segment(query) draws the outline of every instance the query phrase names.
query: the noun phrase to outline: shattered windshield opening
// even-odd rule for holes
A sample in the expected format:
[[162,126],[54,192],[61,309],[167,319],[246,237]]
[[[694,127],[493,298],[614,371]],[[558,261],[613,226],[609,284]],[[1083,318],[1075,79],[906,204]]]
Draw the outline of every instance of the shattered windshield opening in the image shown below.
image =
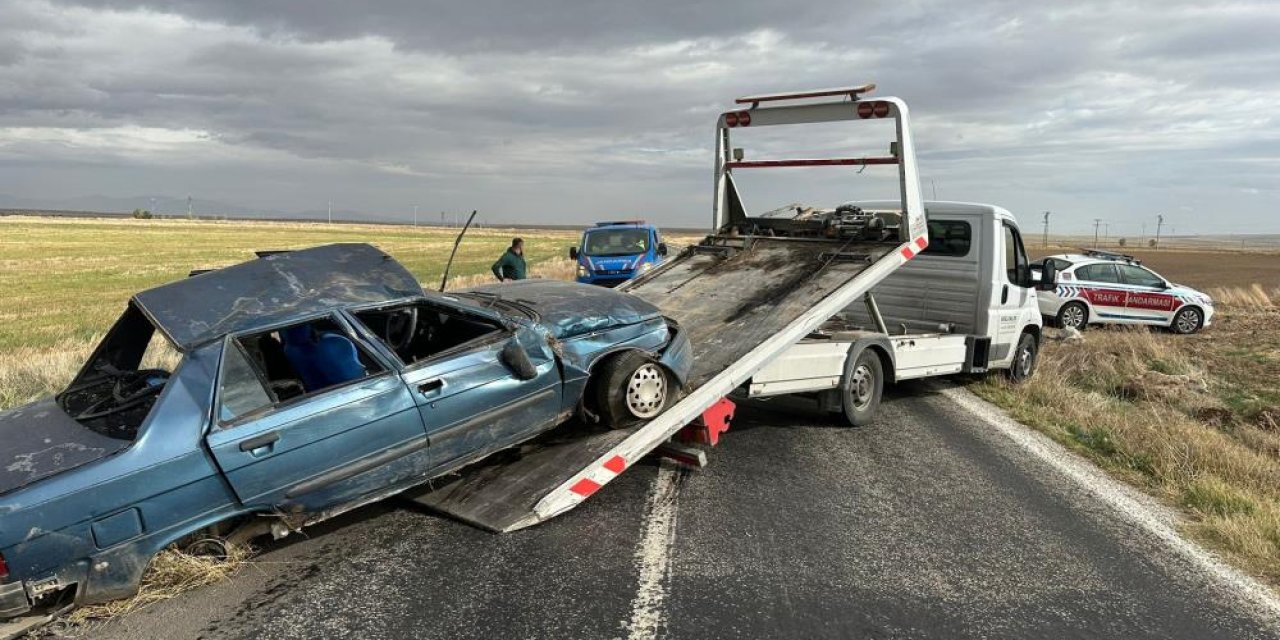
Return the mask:
[[181,355],[155,328],[136,306],[131,304],[103,339],[71,385],[56,397],[59,405],[70,417],[94,432],[116,439],[133,440],[181,359]]
[[584,242],[584,254],[590,256],[625,256],[646,253],[648,249],[649,233],[647,229],[610,229],[608,230],[594,230],[587,233]]

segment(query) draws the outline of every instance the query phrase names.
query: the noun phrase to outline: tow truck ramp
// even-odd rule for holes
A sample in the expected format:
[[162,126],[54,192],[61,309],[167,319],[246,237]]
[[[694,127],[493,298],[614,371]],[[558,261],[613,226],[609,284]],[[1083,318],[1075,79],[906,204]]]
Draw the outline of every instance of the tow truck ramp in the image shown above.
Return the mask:
[[[600,432],[572,428],[524,447],[519,454],[475,466],[447,484],[412,497],[418,503],[489,530],[503,533],[531,526],[572,509],[710,409],[761,368],[852,303],[927,246],[928,240],[906,105],[896,98],[862,99],[867,86],[823,91],[820,96],[838,96],[842,101],[759,107],[759,103],[813,99],[812,92],[743,99],[753,107],[721,114],[718,125],[713,235],[621,288],[658,306],[688,334],[694,362],[684,394],[657,417],[635,429]],[[860,211],[797,209],[793,217],[748,217],[733,182],[733,170],[771,167],[862,166],[897,165],[902,205],[891,220],[869,218]],[[730,134],[734,128],[873,119],[893,118],[897,136],[887,157],[752,161],[731,159]]]

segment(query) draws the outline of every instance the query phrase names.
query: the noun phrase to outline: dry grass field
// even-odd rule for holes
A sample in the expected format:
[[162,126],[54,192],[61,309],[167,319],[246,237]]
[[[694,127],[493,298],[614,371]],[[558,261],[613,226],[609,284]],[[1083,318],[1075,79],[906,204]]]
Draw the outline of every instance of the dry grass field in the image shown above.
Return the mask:
[[1132,252],[1165,277],[1209,292],[1216,300],[1214,325],[1197,335],[1183,336],[1142,328],[1091,328],[1083,333],[1084,342],[1046,341],[1037,374],[1026,385],[1015,387],[993,377],[973,385],[974,391],[1008,410],[1016,418],[1091,458],[1100,466],[1187,513],[1187,534],[1222,552],[1237,565],[1280,586],[1280,255],[1213,251]]
[[[437,286],[458,229],[373,225],[305,223],[0,217],[0,410],[58,391],[70,379],[98,339],[120,313],[129,297],[138,291],[186,276],[191,269],[224,266],[253,258],[253,250],[300,248],[335,242],[371,242],[403,262],[428,288]],[[451,288],[493,281],[488,269],[516,234],[526,238],[526,253],[534,277],[573,278],[574,265],[567,259],[567,247],[577,242],[578,232],[563,230],[523,230],[483,228],[469,231],[460,247],[452,269]]]

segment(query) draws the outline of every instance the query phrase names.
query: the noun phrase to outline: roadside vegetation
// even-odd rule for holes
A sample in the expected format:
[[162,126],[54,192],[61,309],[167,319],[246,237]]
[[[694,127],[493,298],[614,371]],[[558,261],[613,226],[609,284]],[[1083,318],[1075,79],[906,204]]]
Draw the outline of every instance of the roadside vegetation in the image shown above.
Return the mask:
[[[1187,515],[1187,533],[1274,585],[1280,585],[1280,328],[1280,290],[1272,283],[1213,288],[1200,283],[1217,301],[1213,326],[1198,335],[1181,336],[1146,328],[1089,328],[1080,341],[1046,339],[1035,377],[1018,388],[993,377],[974,385],[974,392],[1008,410],[1013,417],[1038,429],[1097,463],[1102,468],[1179,508]],[[1276,256],[1257,256],[1257,260],[1280,261]],[[1166,269],[1167,276],[1183,280],[1173,269]],[[1251,275],[1236,272],[1236,280]]]

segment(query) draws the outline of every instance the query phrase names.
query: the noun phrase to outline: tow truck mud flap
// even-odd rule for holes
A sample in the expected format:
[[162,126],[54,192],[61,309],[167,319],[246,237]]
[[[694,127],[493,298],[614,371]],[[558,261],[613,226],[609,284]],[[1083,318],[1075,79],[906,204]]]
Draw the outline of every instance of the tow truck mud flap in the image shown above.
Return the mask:
[[467,469],[456,479],[434,489],[411,490],[403,496],[415,503],[473,525],[497,533],[510,531],[538,522],[533,507],[541,498],[633,433],[636,429],[583,433],[581,427],[572,424],[562,427],[567,434],[556,439],[524,447],[518,454],[506,460],[485,463]]

